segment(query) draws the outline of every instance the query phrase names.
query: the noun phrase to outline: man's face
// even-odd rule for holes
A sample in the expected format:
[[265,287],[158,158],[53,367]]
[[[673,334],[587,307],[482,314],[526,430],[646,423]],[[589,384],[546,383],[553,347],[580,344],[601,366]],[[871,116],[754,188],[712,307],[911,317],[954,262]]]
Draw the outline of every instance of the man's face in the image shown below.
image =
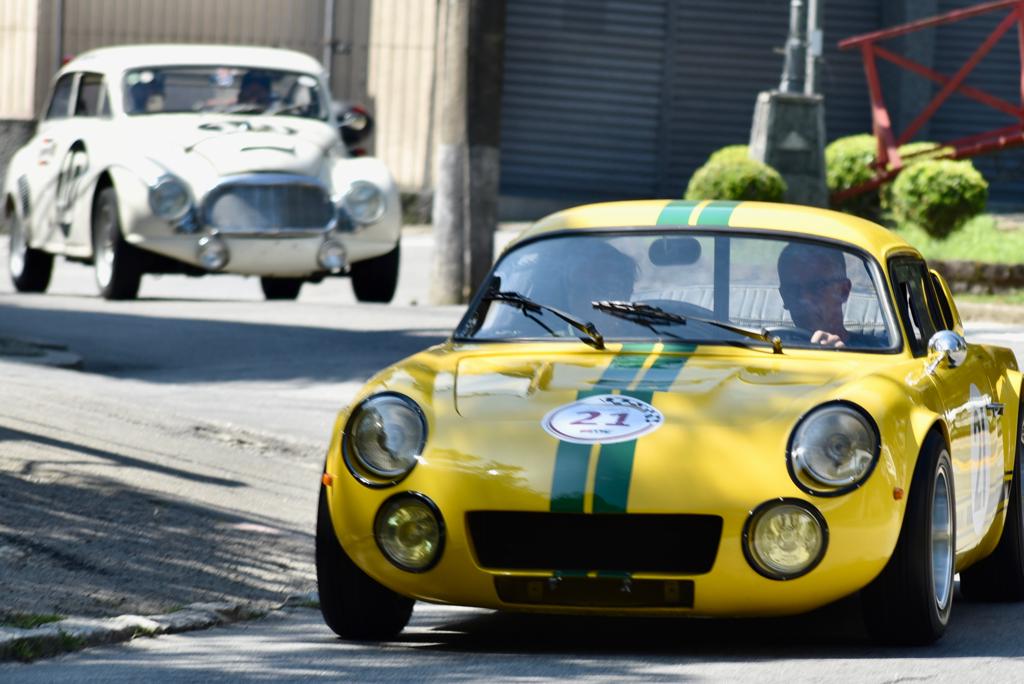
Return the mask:
[[850,282],[834,262],[823,260],[802,263],[796,268],[788,269],[780,275],[780,292],[783,298],[784,306],[789,310],[795,325],[812,332],[820,330],[836,333],[844,329],[843,320],[843,306],[849,295],[851,286]]

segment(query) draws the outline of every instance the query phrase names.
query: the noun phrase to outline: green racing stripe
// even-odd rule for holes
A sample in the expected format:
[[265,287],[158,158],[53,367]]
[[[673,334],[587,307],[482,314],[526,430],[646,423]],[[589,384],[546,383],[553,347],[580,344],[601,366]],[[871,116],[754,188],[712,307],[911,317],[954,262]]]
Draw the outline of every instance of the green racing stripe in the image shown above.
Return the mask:
[[[593,513],[626,513],[636,445],[636,439],[623,442],[601,445],[598,456],[593,498]],[[652,404],[654,392],[668,391],[689,357],[684,355],[667,357],[659,355],[638,384],[638,389],[623,391],[622,394]],[[671,351],[692,352],[696,345],[690,344],[674,344]]]

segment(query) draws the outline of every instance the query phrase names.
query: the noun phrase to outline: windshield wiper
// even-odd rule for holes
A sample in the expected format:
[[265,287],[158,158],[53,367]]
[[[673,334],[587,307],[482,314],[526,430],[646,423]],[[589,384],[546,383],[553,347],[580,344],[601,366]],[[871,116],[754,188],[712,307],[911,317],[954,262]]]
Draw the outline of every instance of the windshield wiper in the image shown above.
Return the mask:
[[528,317],[536,322],[553,336],[557,336],[554,330],[545,324],[538,318],[532,315],[541,311],[546,311],[561,319],[577,330],[583,333],[586,337],[580,336],[580,340],[596,349],[605,349],[604,339],[592,322],[583,322],[553,307],[539,303],[517,292],[492,289],[484,295],[484,301],[499,301],[510,305],[521,310]]
[[591,303],[594,308],[607,314],[635,322],[650,327],[652,323],[675,324],[684,325],[691,321],[707,324],[742,336],[751,339],[771,344],[775,354],[782,353],[782,346],[781,339],[777,336],[769,335],[767,329],[755,331],[712,319],[692,316],[686,316],[666,311],[658,307],[637,302],[611,301],[604,300]]

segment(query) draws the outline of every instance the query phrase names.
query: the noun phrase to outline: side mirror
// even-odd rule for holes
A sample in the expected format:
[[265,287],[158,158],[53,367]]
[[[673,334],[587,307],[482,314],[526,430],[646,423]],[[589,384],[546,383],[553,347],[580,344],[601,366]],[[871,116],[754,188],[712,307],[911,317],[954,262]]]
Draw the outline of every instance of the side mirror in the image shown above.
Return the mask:
[[935,333],[928,342],[928,353],[930,361],[927,371],[931,374],[944,360],[948,368],[955,368],[963,364],[967,355],[967,343],[963,336],[953,331],[943,330]]
[[339,132],[346,147],[351,148],[367,138],[373,130],[374,124],[373,119],[366,109],[359,105],[351,105],[335,102],[334,106]]

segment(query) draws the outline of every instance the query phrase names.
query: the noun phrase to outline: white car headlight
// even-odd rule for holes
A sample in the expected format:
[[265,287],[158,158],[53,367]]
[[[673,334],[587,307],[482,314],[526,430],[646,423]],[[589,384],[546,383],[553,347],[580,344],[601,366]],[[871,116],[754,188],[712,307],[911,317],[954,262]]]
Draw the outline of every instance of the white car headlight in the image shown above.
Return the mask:
[[343,203],[352,219],[357,223],[365,225],[377,222],[384,214],[386,207],[385,199],[381,190],[375,184],[365,181],[355,181],[344,195]]
[[847,492],[861,484],[871,472],[877,460],[880,444],[878,431],[868,414],[858,407],[843,401],[822,405],[804,416],[792,433],[788,455],[790,472],[798,486],[812,494],[830,496]]
[[361,403],[352,413],[346,425],[343,446],[346,463],[354,476],[369,486],[385,486],[393,484],[405,476],[416,464],[425,444],[427,430],[425,417],[417,405],[409,398],[397,393],[384,392],[373,396]]
[[177,220],[184,216],[191,206],[191,197],[183,182],[172,176],[166,175],[159,178],[149,191],[149,202],[152,210],[156,216],[171,221]]

